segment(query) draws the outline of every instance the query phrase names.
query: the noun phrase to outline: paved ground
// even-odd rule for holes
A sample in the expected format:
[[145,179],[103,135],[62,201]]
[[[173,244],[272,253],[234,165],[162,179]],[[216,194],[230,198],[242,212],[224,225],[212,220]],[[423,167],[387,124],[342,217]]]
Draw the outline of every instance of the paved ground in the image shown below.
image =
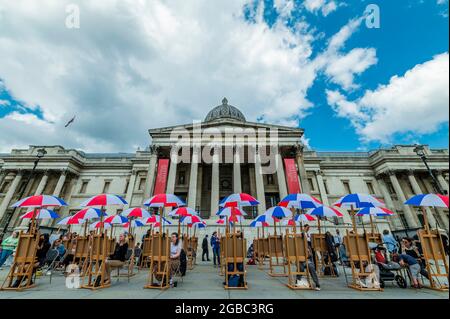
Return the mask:
[[[322,291],[294,291],[284,286],[288,278],[276,278],[268,276],[265,271],[259,269],[255,266],[248,266],[248,279],[249,289],[245,291],[227,291],[222,288],[223,277],[219,276],[217,269],[210,264],[200,262],[193,270],[188,272],[183,282],[176,288],[163,291],[143,288],[148,273],[145,269],[130,279],[130,284],[126,278],[121,278],[118,282],[113,278],[112,287],[95,291],[85,289],[70,289],[65,287],[65,279],[59,272],[53,275],[52,284],[49,284],[49,277],[41,277],[38,281],[38,287],[20,292],[0,291],[0,299],[19,298],[85,299],[96,298],[103,299],[107,298],[140,299],[146,298],[165,299],[244,299],[248,298],[257,299],[271,299],[275,298],[292,299],[355,299],[359,298],[374,299],[449,299],[449,292],[439,292],[427,289],[416,290],[411,288],[403,289],[397,287],[388,282],[384,292],[361,292],[346,287],[345,278],[342,276],[338,278],[321,278]],[[7,272],[7,268],[0,272],[0,279],[2,284]]]

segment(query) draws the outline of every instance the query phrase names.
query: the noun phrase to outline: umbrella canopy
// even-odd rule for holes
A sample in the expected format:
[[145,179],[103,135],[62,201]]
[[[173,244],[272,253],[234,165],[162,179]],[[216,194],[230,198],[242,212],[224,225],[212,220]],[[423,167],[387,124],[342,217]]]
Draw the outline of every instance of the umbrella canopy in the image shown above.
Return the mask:
[[271,226],[266,222],[262,221],[258,221],[254,220],[250,223],[250,227],[258,228],[263,227],[267,227]]
[[180,222],[185,225],[187,224],[200,223],[203,221],[199,216],[193,215],[188,215],[190,216],[185,216],[181,217]]
[[389,216],[394,215],[394,212],[386,208],[382,207],[365,207],[358,211],[357,216],[371,215],[372,216]]
[[74,216],[68,216],[60,220],[57,224],[58,225],[78,225],[82,224],[83,220],[84,219],[74,218]]
[[107,216],[107,214],[100,209],[94,208],[87,208],[83,209],[74,214],[73,217],[79,219],[90,219],[99,218],[102,216]]
[[280,206],[290,208],[306,209],[310,209],[318,207],[323,205],[319,200],[314,197],[307,194],[302,194],[298,193],[296,194],[290,194],[283,198],[279,204],[277,205]]
[[299,226],[297,227],[301,226],[301,223],[298,221],[297,221],[290,219],[285,219],[287,220],[283,220],[282,223],[283,226],[290,226],[294,227],[295,226]]
[[194,209],[187,207],[180,207],[171,211],[168,215],[173,217],[174,216],[178,216],[180,217],[194,215],[198,215],[198,211],[197,213]]
[[95,222],[89,225],[89,228],[92,229],[102,228],[103,229],[108,229],[112,227],[111,224],[104,222],[96,221],[98,222]]
[[[162,218],[158,215],[152,215],[152,216],[146,219],[144,218],[142,221],[146,224],[153,224],[151,225],[155,226],[156,222],[159,226],[161,219]],[[169,225],[171,224],[167,219],[163,217],[164,225]]]
[[203,222],[191,223],[193,224],[188,224],[188,227],[193,228],[205,228],[207,227],[206,222],[202,221]]
[[306,214],[299,214],[294,217],[294,221],[299,222],[306,223],[312,221],[316,220],[315,219],[312,215]]
[[263,214],[258,216],[254,219],[254,221],[263,222],[267,223],[274,224],[274,222],[278,222],[282,220],[268,215]]
[[155,195],[149,199],[147,199],[144,203],[145,206],[154,207],[174,207],[185,206],[186,204],[179,198],[175,195],[171,194],[158,194],[156,195]]
[[449,206],[449,197],[447,196],[442,195],[438,194],[420,194],[414,196],[407,200],[404,204],[408,205],[419,206],[440,207],[448,208]]
[[238,207],[251,206],[255,206],[259,204],[259,202],[252,196],[248,194],[244,193],[236,193],[228,196],[222,199],[219,204],[220,207]]
[[136,208],[130,208],[122,212],[121,215],[129,218],[130,217],[143,218],[147,218],[151,217],[151,215],[146,209],[138,207],[134,207]]
[[35,196],[30,196],[20,200],[12,205],[11,207],[50,207],[48,206],[56,207],[67,206],[67,203],[62,199],[55,196],[49,195],[33,195]]
[[113,215],[106,217],[104,221],[105,223],[114,224],[123,224],[127,222],[128,222],[128,218],[125,217],[120,215]]
[[216,215],[221,216],[229,216],[227,217],[236,216],[246,216],[247,214],[242,210],[236,207],[226,207],[224,208],[219,210],[216,214]]
[[356,194],[349,194],[342,197],[335,203],[332,205],[339,207],[345,207],[354,206],[355,208],[374,207],[384,207],[385,203],[371,195],[355,193]]
[[54,219],[59,218],[58,214],[55,212],[51,210],[45,209],[39,209],[35,211],[33,210],[27,212],[21,216],[19,217],[22,219],[32,219],[33,217],[37,219]]
[[123,198],[117,195],[109,194],[100,194],[92,197],[86,200],[80,205],[81,207],[96,206],[101,206],[118,205],[122,205],[129,204]]
[[292,217],[292,211],[284,207],[279,206],[275,206],[270,208],[263,214],[265,215],[277,218],[277,219],[290,218]]
[[336,209],[331,207],[325,206],[321,206],[307,211],[307,214],[322,217],[343,217],[343,214]]
[[[141,227],[145,226],[144,222],[139,220],[132,220],[131,223],[131,227]],[[130,227],[130,222],[127,222],[123,224],[123,227],[126,228]]]
[[[164,217],[163,221],[163,225],[171,225],[172,223],[166,219]],[[161,223],[159,222],[157,222],[153,224],[153,227],[157,228],[161,226]]]

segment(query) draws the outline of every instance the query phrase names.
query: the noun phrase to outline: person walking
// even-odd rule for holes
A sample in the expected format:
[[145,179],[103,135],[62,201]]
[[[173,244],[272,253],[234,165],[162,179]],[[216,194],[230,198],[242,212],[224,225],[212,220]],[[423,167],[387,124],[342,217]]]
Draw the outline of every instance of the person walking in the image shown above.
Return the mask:
[[[217,235],[217,231],[212,234],[211,240],[211,244],[213,253],[213,260],[214,266],[219,265],[220,267],[220,241]],[[217,259],[217,264],[216,262]]]
[[3,240],[1,244],[2,250],[0,254],[0,269],[11,254],[13,254],[18,244],[18,232],[13,232],[12,235]]
[[208,240],[208,235],[205,235],[205,236],[202,242],[202,261],[205,261],[205,254],[206,256],[206,260],[209,261],[210,261],[209,257]]

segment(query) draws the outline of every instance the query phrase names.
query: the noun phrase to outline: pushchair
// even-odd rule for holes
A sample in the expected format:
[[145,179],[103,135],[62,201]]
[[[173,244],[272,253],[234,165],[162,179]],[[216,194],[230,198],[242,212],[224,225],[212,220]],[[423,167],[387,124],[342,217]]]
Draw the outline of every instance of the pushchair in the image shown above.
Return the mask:
[[[398,266],[398,268],[392,266],[396,264],[386,264],[381,262],[375,261],[379,269],[380,281],[380,288],[384,288],[386,282],[393,282],[395,281],[398,286],[403,289],[407,288],[407,282],[405,278],[402,273],[402,269]],[[385,251],[385,249],[381,244],[376,246],[371,249],[375,252],[374,253],[378,250],[381,251]]]

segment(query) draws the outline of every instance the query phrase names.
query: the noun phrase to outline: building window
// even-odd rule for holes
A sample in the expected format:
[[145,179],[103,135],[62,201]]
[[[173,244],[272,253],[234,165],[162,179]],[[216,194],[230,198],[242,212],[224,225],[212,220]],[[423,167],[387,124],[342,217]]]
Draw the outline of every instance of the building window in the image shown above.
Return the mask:
[[186,179],[186,172],[184,171],[180,171],[178,174],[178,185],[185,185]]
[[112,181],[105,181],[104,183],[103,192],[101,193],[108,193],[111,182]]
[[267,185],[274,185],[274,181],[273,174],[268,174],[266,178],[267,178]]
[[130,182],[129,178],[128,180],[127,178],[124,191],[125,195],[128,191],[129,186]]
[[367,182],[366,183],[369,194],[375,194],[374,188],[372,182],[369,181]]
[[331,194],[329,192],[327,181],[327,180],[324,179],[323,182],[325,190],[326,195],[327,194]]
[[86,193],[87,188],[89,181],[87,180],[83,180],[81,185],[79,193],[83,194]]
[[408,228],[408,224],[403,211],[397,210],[397,213],[400,218],[402,224],[404,228]]
[[8,190],[11,183],[10,181],[5,181],[2,186],[0,190],[0,193],[6,193]]
[[351,190],[350,186],[349,181],[342,181],[346,194],[350,194],[352,193]]
[[311,191],[314,191],[315,190],[314,185],[312,178],[308,178],[308,180],[309,186]]
[[141,178],[139,182],[139,188],[137,188],[141,191],[143,191],[145,187],[146,179],[147,178]]

